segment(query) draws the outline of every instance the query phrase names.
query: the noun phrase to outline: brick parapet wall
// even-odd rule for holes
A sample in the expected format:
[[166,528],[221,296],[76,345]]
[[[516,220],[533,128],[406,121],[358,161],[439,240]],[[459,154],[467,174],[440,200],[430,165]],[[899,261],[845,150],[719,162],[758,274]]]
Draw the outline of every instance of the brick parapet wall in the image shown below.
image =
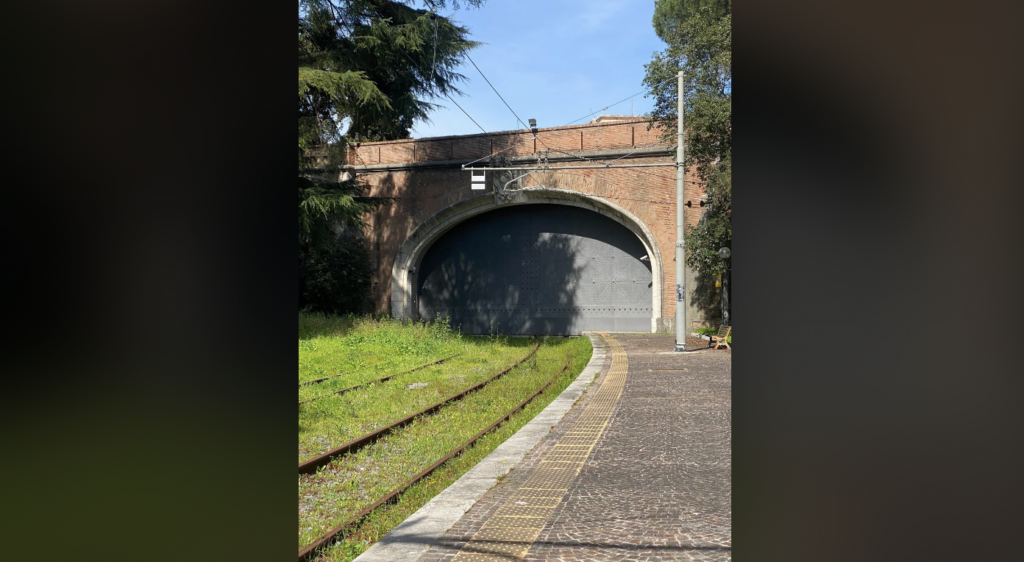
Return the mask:
[[536,141],[529,131],[503,131],[493,133],[362,143],[357,147],[351,146],[346,156],[346,165],[397,164],[482,158],[498,153],[508,156],[531,154],[549,148],[553,154],[557,151],[574,152],[660,146],[666,146],[660,139],[660,129],[650,128],[643,118],[627,121],[589,124],[539,129]]
[[[470,172],[451,166],[360,171],[359,176],[370,185],[372,197],[393,197],[395,201],[372,214],[367,222],[366,233],[370,245],[373,268],[372,300],[374,313],[390,312],[391,275],[395,257],[401,245],[420,224],[440,211],[465,200],[481,196],[481,192],[470,190]],[[554,172],[533,174],[527,177],[526,185],[538,185],[575,191],[599,197],[621,207],[641,220],[653,234],[662,259],[663,293],[661,317],[670,318],[675,315],[675,204],[676,182],[674,167],[583,169],[557,171],[558,167],[585,163],[568,161],[553,165]],[[530,141],[511,154],[533,154],[532,135],[498,133],[364,144],[357,149],[359,157],[353,164],[393,164],[464,159],[490,155],[491,139],[499,147],[511,137]],[[539,130],[539,136],[550,148],[570,152],[580,152],[580,134],[585,151],[665,145],[659,142],[657,129],[647,130],[646,122],[638,120],[630,122],[601,123]],[[683,196],[694,204],[686,212],[686,224],[696,226],[701,210],[699,203],[704,186],[696,180],[696,171],[689,169]],[[673,163],[675,159],[674,151],[665,155],[623,159],[616,164]]]

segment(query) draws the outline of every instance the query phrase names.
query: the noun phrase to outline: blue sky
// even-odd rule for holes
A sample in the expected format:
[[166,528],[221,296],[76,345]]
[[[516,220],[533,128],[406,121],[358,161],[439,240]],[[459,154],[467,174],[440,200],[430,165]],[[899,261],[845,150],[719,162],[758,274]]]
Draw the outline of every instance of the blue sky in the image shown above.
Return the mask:
[[[470,39],[485,43],[470,52],[471,58],[521,119],[536,118],[539,127],[561,126],[643,90],[644,64],[650,62],[653,53],[667,46],[655,35],[651,22],[655,0],[487,0],[481,8],[441,11],[470,30]],[[453,99],[488,132],[518,128],[515,118],[468,60],[458,71],[468,79],[459,85],[466,95]],[[412,131],[413,138],[480,133],[480,129],[446,98],[431,100],[444,106],[431,114],[429,123],[416,123]],[[652,100],[641,95],[633,98],[633,113],[641,115],[651,110]],[[598,114],[630,114],[630,102],[626,101]]]

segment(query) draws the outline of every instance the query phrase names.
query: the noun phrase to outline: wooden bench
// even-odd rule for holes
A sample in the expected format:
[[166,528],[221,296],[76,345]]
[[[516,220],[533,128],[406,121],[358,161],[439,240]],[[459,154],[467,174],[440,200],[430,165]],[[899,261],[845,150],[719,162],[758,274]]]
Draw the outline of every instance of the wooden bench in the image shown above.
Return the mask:
[[709,347],[713,347],[716,349],[720,349],[724,347],[726,349],[731,349],[731,347],[727,340],[731,331],[731,326],[722,325],[716,335],[710,335]]

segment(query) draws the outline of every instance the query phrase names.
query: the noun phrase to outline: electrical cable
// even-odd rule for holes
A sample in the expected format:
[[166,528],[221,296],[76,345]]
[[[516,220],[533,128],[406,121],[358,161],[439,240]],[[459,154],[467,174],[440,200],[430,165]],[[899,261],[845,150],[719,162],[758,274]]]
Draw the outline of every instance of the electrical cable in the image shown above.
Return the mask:
[[[577,158],[589,162],[600,163],[600,159],[593,159],[585,157],[580,155],[567,152],[556,149],[549,147],[538,135],[537,139],[549,150],[553,150],[556,152]],[[670,178],[657,174],[635,170],[636,172],[657,177],[664,179],[676,179],[674,178]]]
[[663,84],[676,79],[674,75],[673,77],[651,86],[624,99],[582,117],[572,121],[563,126],[571,125],[581,120],[601,112],[630,99],[645,92]]
[[520,145],[525,144],[525,140],[509,146],[499,151],[492,154],[486,155],[463,165],[463,167],[471,165],[481,160],[495,156]]
[[526,128],[530,127],[524,122],[519,117],[504,99],[496,89],[489,81],[480,69],[467,53],[466,56],[492,89],[517,119],[517,121],[521,124]]
[[430,78],[429,83],[432,83],[436,64],[437,38],[437,18],[436,9],[433,3],[430,2],[431,7],[432,19],[434,23],[433,58],[431,68],[431,74]]
[[[503,103],[516,118],[518,122],[527,128],[529,127],[510,106],[493,85],[471,57],[466,52],[466,57],[481,75],[487,83]],[[592,159],[557,149],[553,149],[544,142],[544,140],[538,135],[533,138],[538,139],[549,151],[552,150],[559,153],[586,161],[598,163],[600,161],[596,159]],[[672,77],[640,92],[595,112],[576,120],[578,121],[603,110],[628,100],[648,90],[675,79],[675,77]],[[486,134],[489,133],[481,126],[460,106],[446,93],[443,94],[451,101],[479,128]],[[659,174],[637,170],[633,170],[634,172],[666,180],[674,180],[677,178],[664,176]],[[525,141],[524,140],[495,154],[499,153],[524,143]],[[493,155],[488,155],[475,160],[467,165],[471,164]],[[629,155],[628,154],[611,161],[617,160]],[[563,126],[572,125],[575,121],[574,121]],[[692,184],[697,182],[688,182]]]
[[[447,92],[441,91],[440,93],[448,99],[454,104],[485,134],[489,134],[490,133],[486,130],[470,116],[468,112],[459,105]],[[417,63],[404,53],[400,53],[416,68]],[[431,71],[431,78],[433,75],[433,65]],[[430,81],[427,85],[431,85]],[[436,42],[436,35],[435,40]],[[436,50],[436,43],[435,48]]]
[[[605,195],[597,195],[600,197],[610,199],[630,200],[635,201],[667,205],[674,204],[670,202],[623,197],[617,197]],[[586,178],[593,177],[586,175],[563,170],[562,173],[579,177]],[[549,171],[558,171],[558,168],[553,168]]]
[[443,94],[453,103],[479,128],[486,134],[489,133],[481,126],[458,104],[447,93]]

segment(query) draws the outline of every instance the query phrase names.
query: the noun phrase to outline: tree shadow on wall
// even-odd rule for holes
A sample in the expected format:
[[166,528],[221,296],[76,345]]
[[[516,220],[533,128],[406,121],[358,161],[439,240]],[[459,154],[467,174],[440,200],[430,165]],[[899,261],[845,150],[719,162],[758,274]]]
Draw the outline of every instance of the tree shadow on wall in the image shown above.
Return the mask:
[[375,174],[373,180],[373,196],[392,198],[392,204],[381,207],[374,213],[367,229],[370,247],[372,277],[371,298],[371,312],[378,314],[391,313],[390,298],[392,271],[394,260],[402,245],[418,226],[435,214],[467,198],[469,172],[454,171],[441,168],[423,169],[412,169],[398,172],[388,171]]
[[419,314],[424,321],[446,316],[466,334],[485,334],[495,332],[516,334],[575,335],[586,329],[617,329],[617,316],[628,310],[640,311],[642,307],[630,305],[650,297],[650,269],[640,259],[644,252],[642,244],[628,230],[595,213],[576,208],[552,205],[519,205],[488,212],[461,223],[444,235],[428,250],[419,267],[417,288]]
[[579,282],[581,270],[577,263],[574,237],[564,233],[538,232],[529,215],[516,207],[489,212],[465,221],[448,232],[429,249],[420,265],[417,286],[419,314],[425,321],[447,316],[464,334],[504,333],[562,335],[572,333],[576,318],[574,289]]
[[389,171],[376,178],[372,193],[376,196],[393,198],[391,204],[382,206],[373,213],[367,229],[370,255],[371,283],[369,289],[370,296],[366,312],[374,314],[384,314],[391,311],[386,300],[390,290],[391,269],[394,261],[384,259],[385,255],[395,255],[399,246],[405,239],[401,229],[406,221],[399,220],[402,215],[404,205],[408,204],[402,200],[405,190],[397,186],[393,173]]

